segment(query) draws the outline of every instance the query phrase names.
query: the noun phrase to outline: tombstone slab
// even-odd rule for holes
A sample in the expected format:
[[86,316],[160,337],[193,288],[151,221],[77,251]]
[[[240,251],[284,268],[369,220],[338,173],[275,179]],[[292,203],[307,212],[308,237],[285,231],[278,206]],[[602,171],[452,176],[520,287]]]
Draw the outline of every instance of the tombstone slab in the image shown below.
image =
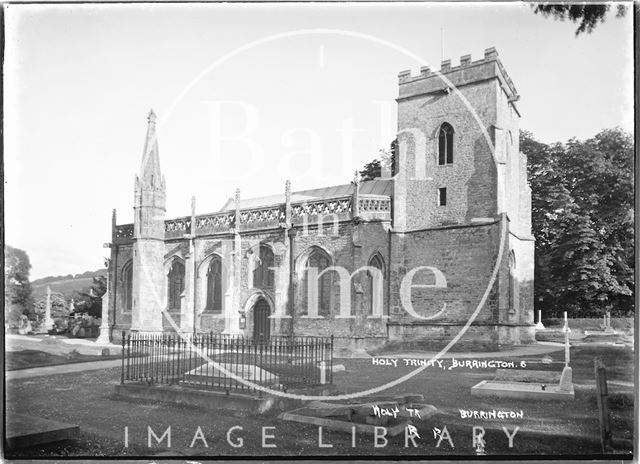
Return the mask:
[[492,396],[504,398],[532,399],[541,400],[571,400],[575,399],[573,384],[569,390],[561,390],[560,385],[552,384],[517,382],[511,382],[489,381],[484,380],[477,384],[471,388],[471,396],[482,397]]
[[[351,434],[354,427],[357,432],[367,433],[373,435],[376,427],[382,427],[380,425],[376,425],[365,423],[361,423],[316,416],[314,411],[308,408],[304,407],[280,414],[278,417],[283,420],[315,425],[324,427],[329,430],[343,431]],[[404,433],[408,425],[411,425],[412,421],[405,418],[395,420],[391,418],[386,426],[382,426],[386,428],[386,435],[392,437]]]
[[224,378],[233,378],[221,370],[221,368],[232,374],[245,380],[267,383],[278,383],[280,377],[255,365],[243,364],[217,363],[218,367],[213,363],[208,363],[189,371],[185,375],[185,380],[191,381],[202,382],[217,380]]
[[558,371],[521,369],[497,369],[493,380],[500,381],[533,382],[548,384],[556,384],[560,382],[561,373]]
[[8,414],[6,420],[6,445],[8,449],[13,449],[26,447],[49,443],[76,438],[79,432],[79,426],[37,417],[19,414]]

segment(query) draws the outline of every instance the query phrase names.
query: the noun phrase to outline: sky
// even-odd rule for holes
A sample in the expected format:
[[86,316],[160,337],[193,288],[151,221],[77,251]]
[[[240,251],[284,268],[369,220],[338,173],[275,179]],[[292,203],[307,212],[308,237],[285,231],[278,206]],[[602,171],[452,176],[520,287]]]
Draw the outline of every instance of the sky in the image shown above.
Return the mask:
[[443,57],[457,66],[461,55],[471,54],[473,60],[481,59],[485,48],[495,47],[520,96],[521,126],[543,142],[565,141],[572,137],[589,138],[605,128],[633,129],[632,15],[615,19],[615,5],[607,20],[591,34],[575,36],[576,25],[535,15],[529,5],[520,3],[465,4],[342,3],[324,4],[145,4],[5,5],[4,125],[5,243],[26,250],[32,263],[31,279],[101,269],[110,238],[111,210],[116,208],[119,224],[133,222],[133,180],[140,167],[149,109],[157,112],[160,158],[167,185],[167,218],[189,215],[191,197],[195,195],[197,213],[215,212],[239,189],[244,198],[281,193],[288,178],[294,190],[349,183],[354,172],[376,156],[395,137],[398,72],[409,68],[415,75],[423,62],[438,70]]

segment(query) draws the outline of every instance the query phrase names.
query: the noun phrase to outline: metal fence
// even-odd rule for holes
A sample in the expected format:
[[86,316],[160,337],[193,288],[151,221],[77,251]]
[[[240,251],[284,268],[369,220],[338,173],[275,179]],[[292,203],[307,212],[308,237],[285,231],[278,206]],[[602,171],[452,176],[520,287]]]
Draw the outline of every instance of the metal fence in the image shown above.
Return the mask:
[[333,349],[333,338],[273,336],[265,340],[218,334],[194,335],[153,335],[127,334],[122,332],[122,365],[121,382],[176,385],[210,390],[235,391],[256,391],[256,387],[249,383],[283,391],[294,388],[332,383]]

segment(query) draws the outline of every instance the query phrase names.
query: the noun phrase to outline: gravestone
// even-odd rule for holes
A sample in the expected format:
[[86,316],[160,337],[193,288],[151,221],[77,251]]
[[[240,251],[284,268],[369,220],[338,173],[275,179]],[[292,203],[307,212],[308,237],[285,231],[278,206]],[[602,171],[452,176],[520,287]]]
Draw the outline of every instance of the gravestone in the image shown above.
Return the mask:
[[79,426],[74,424],[70,424],[37,417],[20,414],[11,413],[6,416],[6,437],[5,446],[9,449],[13,449],[38,445],[76,438],[79,432]]
[[570,359],[570,351],[569,334],[570,330],[568,325],[567,314],[565,311],[565,326],[563,330],[565,333],[565,366],[562,372],[560,383],[560,389],[563,391],[573,391],[572,374],[572,369],[569,365]]
[[205,384],[210,383],[220,382],[224,379],[233,379],[227,372],[232,374],[239,378],[253,382],[260,382],[266,384],[279,384],[279,377],[275,374],[259,367],[255,365],[227,363],[217,363],[210,362],[191,370],[185,374],[185,381]]
[[279,418],[289,421],[322,426],[328,429],[353,433],[353,430],[373,434],[376,427],[385,426],[388,436],[395,436],[404,432],[412,422],[428,419],[437,413],[437,409],[431,405],[412,401],[415,400],[424,401],[423,395],[402,395],[395,397],[389,397],[367,398],[367,402],[348,404],[331,403],[320,401],[313,401],[301,408],[281,414]]
[[550,384],[546,382],[503,381],[499,380],[487,381],[482,381],[471,388],[471,395],[480,397],[493,396],[504,398],[535,399],[546,400],[556,400],[575,399],[574,387],[572,381],[572,370],[569,366],[570,359],[569,330],[567,315],[565,311],[565,323],[563,330],[565,337],[565,366],[560,377],[560,384]]

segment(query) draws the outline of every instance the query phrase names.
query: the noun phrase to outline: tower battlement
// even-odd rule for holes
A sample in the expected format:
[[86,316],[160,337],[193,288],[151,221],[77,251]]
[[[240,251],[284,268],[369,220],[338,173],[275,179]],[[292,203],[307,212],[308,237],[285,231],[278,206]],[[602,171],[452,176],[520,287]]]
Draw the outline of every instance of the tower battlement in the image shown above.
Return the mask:
[[399,73],[399,99],[411,97],[416,95],[447,90],[448,84],[440,77],[444,75],[455,87],[461,87],[475,82],[488,80],[494,78],[499,79],[502,87],[511,101],[516,101],[519,97],[516,88],[501,62],[495,47],[485,49],[483,59],[472,61],[472,56],[468,54],[460,57],[460,65],[452,67],[449,59],[441,62],[440,71],[433,72],[428,65],[420,68],[420,73],[414,76],[409,69]]

